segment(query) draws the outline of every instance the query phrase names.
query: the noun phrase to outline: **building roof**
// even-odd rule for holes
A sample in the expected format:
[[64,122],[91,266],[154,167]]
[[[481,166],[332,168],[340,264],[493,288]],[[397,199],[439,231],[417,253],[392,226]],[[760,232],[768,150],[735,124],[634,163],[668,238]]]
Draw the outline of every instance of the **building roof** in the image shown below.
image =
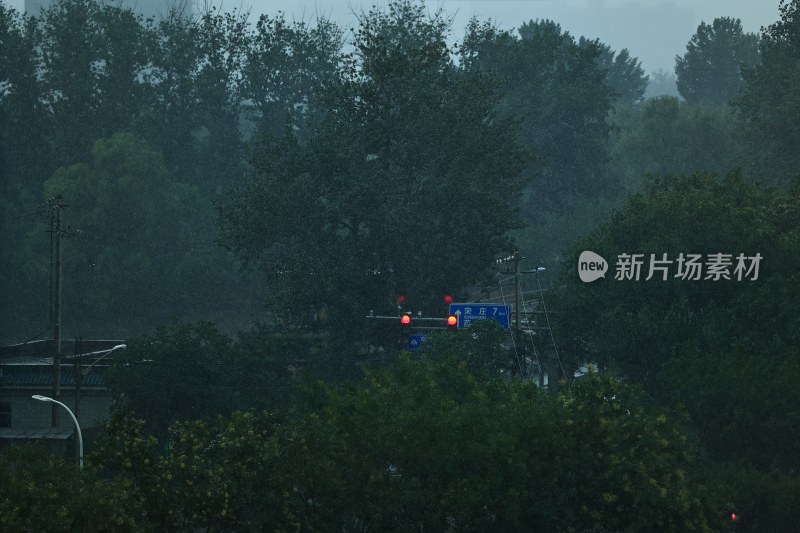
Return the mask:
[[[45,387],[52,387],[53,383],[52,364],[2,364],[0,368],[0,388]],[[95,366],[90,369],[88,374],[83,377],[81,384],[81,388],[104,388],[103,374],[108,366]],[[75,365],[67,365],[61,364],[60,383],[61,387],[75,387]],[[85,372],[86,364],[80,369]]]
[[[0,388],[33,388],[52,387],[53,383],[52,369],[54,344],[52,340],[41,340],[16,345],[0,347]],[[85,374],[81,382],[81,388],[104,388],[103,375],[112,359],[108,355],[125,342],[121,340],[80,340],[62,342],[60,386],[74,389],[76,380],[75,371],[77,362],[81,371]]]
[[[54,352],[53,347],[53,340],[45,339],[5,346],[0,346],[0,359],[5,360],[9,358],[25,356],[48,357],[52,357]],[[69,357],[73,354],[86,354],[107,351],[118,345],[126,343],[124,340],[106,340],[80,339],[78,340],[63,340],[61,343],[61,349],[62,357]]]
[[54,428],[0,428],[0,439],[57,439],[62,440],[71,437],[74,433],[74,429],[65,430]]

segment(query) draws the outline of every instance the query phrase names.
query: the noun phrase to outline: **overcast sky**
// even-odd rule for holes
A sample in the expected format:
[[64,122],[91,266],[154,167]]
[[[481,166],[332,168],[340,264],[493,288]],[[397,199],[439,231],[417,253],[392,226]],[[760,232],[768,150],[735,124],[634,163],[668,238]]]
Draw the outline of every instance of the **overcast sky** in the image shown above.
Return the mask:
[[[745,31],[755,32],[777,20],[779,0],[429,0],[425,2],[433,12],[439,5],[449,14],[454,16],[453,39],[460,40],[467,22],[473,14],[482,20],[491,19],[501,27],[510,29],[518,27],[525,21],[546,18],[554,20],[576,37],[598,38],[616,50],[628,48],[633,55],[639,58],[648,73],[660,69],[673,71],[675,56],[684,52],[686,44],[701,21],[710,22],[716,17],[725,16],[741,18]],[[282,10],[288,19],[313,21],[316,13],[322,14],[349,28],[356,24],[353,14],[374,4],[385,5],[386,0],[213,0],[214,4],[227,9],[250,7],[253,21],[262,13],[273,15]],[[0,0],[21,11],[24,7],[24,0]]]
[[[576,37],[598,38],[616,50],[627,48],[642,61],[643,66],[648,73],[660,69],[673,71],[675,56],[684,53],[686,44],[701,21],[710,22],[716,17],[727,16],[741,19],[745,31],[756,32],[779,19],[778,0],[443,0],[430,0],[425,2],[432,11],[441,5],[447,13],[455,16],[453,31],[455,39],[460,39],[467,21],[474,15],[481,19],[491,19],[500,27],[512,29],[531,19],[552,19]],[[348,27],[355,25],[352,13],[375,3],[385,5],[386,1],[335,0],[241,0],[246,7],[248,1],[253,8],[252,13],[274,13],[281,9],[289,18],[309,20],[317,13],[324,14]]]

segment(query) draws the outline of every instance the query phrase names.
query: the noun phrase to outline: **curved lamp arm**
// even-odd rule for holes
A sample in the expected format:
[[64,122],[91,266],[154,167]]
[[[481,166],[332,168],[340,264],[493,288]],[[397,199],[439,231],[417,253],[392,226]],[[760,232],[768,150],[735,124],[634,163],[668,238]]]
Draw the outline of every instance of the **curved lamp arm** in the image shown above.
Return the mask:
[[109,350],[85,369],[84,369],[82,373],[82,377],[86,377],[90,371],[92,367],[93,367],[99,362],[113,352],[118,349],[123,349],[127,348],[127,344],[121,344],[115,346]]
[[68,412],[72,419],[75,424],[77,432],[78,437],[79,455],[79,460],[80,468],[83,469],[83,444],[82,433],[77,419],[71,410],[63,403],[52,398],[40,395],[33,395],[32,398],[40,401],[47,402],[51,402],[59,405],[64,408]]

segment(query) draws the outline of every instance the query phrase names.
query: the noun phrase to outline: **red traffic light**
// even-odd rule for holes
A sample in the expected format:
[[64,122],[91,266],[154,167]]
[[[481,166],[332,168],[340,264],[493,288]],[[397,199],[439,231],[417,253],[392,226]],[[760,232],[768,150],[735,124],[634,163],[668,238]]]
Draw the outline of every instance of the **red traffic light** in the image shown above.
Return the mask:
[[736,512],[732,512],[730,515],[731,521],[735,521],[734,522],[738,520],[739,516]]
[[406,299],[405,295],[401,294],[399,294],[398,296],[397,294],[396,301],[398,305],[400,305],[404,303]]
[[446,304],[450,304],[453,302],[453,298],[450,294],[444,296],[444,301]]
[[400,317],[400,321],[401,325],[405,325],[406,326],[411,324],[411,316],[408,314],[404,314]]
[[446,322],[448,331],[453,332],[457,331],[458,327],[458,316],[452,314],[447,316]]

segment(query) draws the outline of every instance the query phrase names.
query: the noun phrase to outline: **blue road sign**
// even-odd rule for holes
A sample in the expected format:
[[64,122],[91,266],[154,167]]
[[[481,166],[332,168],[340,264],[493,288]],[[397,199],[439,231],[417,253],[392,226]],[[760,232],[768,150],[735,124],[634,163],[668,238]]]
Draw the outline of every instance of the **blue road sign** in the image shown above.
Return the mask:
[[411,334],[409,339],[409,343],[407,349],[410,350],[415,350],[419,348],[421,344],[425,337],[425,334]]
[[509,305],[505,305],[478,303],[454,303],[449,305],[449,313],[458,317],[458,328],[466,328],[477,320],[484,319],[493,319],[502,325],[504,329],[508,330],[510,326],[509,317],[510,316]]

